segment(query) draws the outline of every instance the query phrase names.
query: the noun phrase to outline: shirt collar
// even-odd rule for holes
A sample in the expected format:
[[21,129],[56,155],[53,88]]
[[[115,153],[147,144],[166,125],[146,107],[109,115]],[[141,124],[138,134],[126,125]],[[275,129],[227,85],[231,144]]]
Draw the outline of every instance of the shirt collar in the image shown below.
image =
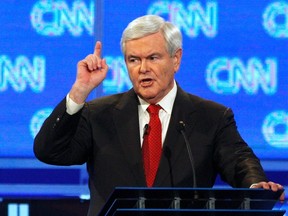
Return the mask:
[[[164,111],[171,115],[173,106],[176,97],[177,91],[177,87],[176,82],[174,79],[174,84],[172,89],[170,91],[161,101],[156,104],[159,105],[160,105]],[[150,104],[145,101],[138,96],[140,104],[140,107],[144,113]]]

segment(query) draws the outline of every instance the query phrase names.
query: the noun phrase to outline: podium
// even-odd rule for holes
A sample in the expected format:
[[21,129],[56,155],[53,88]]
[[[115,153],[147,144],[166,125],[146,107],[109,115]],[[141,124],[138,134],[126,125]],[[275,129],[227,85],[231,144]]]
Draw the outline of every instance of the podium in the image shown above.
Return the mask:
[[282,216],[285,214],[285,210],[273,210],[273,208],[283,191],[274,192],[270,190],[258,189],[246,189],[242,188],[234,189],[198,188],[142,188],[120,187],[115,189],[98,215],[99,216],[183,216],[254,216]]

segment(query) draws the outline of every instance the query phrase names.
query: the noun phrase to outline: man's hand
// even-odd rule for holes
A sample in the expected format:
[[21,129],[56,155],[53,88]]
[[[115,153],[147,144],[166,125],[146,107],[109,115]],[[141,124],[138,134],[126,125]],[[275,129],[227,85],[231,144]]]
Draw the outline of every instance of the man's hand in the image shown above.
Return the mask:
[[[254,184],[250,187],[253,188],[261,188],[274,191],[283,190],[284,188],[283,186],[277,183],[275,183],[270,181],[268,182],[260,182],[256,184]],[[285,197],[284,191],[279,198],[280,201],[284,201]]]
[[84,59],[78,62],[77,69],[77,75],[76,80],[71,89],[69,95],[72,100],[78,104],[84,103],[86,99],[92,90],[98,86],[105,78],[108,71],[108,66],[106,63],[105,59],[102,59],[101,56],[102,46],[100,41],[97,41],[95,45],[94,52],[94,53],[89,55]]

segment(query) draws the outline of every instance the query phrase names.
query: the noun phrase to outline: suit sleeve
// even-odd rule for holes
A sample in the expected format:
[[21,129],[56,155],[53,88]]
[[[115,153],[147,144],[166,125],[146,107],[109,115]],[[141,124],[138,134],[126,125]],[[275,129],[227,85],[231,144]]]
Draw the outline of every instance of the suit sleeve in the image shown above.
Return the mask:
[[267,181],[267,178],[261,165],[259,160],[252,150],[241,137],[238,131],[232,110],[227,108],[224,112],[219,124],[216,134],[215,142],[216,144],[214,158],[216,162],[218,169],[222,179],[227,182],[234,187],[250,187],[253,183],[257,183],[261,181]]
[[90,146],[91,140],[89,129],[86,119],[83,115],[83,109],[77,113],[73,115],[69,115],[66,111],[66,99],[63,99],[57,106],[53,111],[50,116],[46,119],[37,135],[34,140],[34,153],[37,158],[41,161],[49,164],[58,165],[69,165],[82,164],[86,162],[88,158],[88,154]]

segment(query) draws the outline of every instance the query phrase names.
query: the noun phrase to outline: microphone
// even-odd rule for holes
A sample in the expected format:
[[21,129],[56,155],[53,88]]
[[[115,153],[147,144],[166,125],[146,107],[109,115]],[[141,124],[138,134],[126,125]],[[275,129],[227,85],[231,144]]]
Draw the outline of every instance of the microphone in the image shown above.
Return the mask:
[[143,137],[143,138],[147,135],[149,134],[149,125],[147,124],[146,123],[143,129],[144,130]]
[[[178,128],[182,135],[184,139],[188,154],[190,162],[191,168],[192,168],[193,182],[193,188],[196,188],[197,186],[196,177],[196,173],[194,164],[194,160],[191,149],[190,145],[185,132],[185,123],[183,121],[179,121],[179,123]],[[195,191],[195,198],[198,198],[198,196]]]

